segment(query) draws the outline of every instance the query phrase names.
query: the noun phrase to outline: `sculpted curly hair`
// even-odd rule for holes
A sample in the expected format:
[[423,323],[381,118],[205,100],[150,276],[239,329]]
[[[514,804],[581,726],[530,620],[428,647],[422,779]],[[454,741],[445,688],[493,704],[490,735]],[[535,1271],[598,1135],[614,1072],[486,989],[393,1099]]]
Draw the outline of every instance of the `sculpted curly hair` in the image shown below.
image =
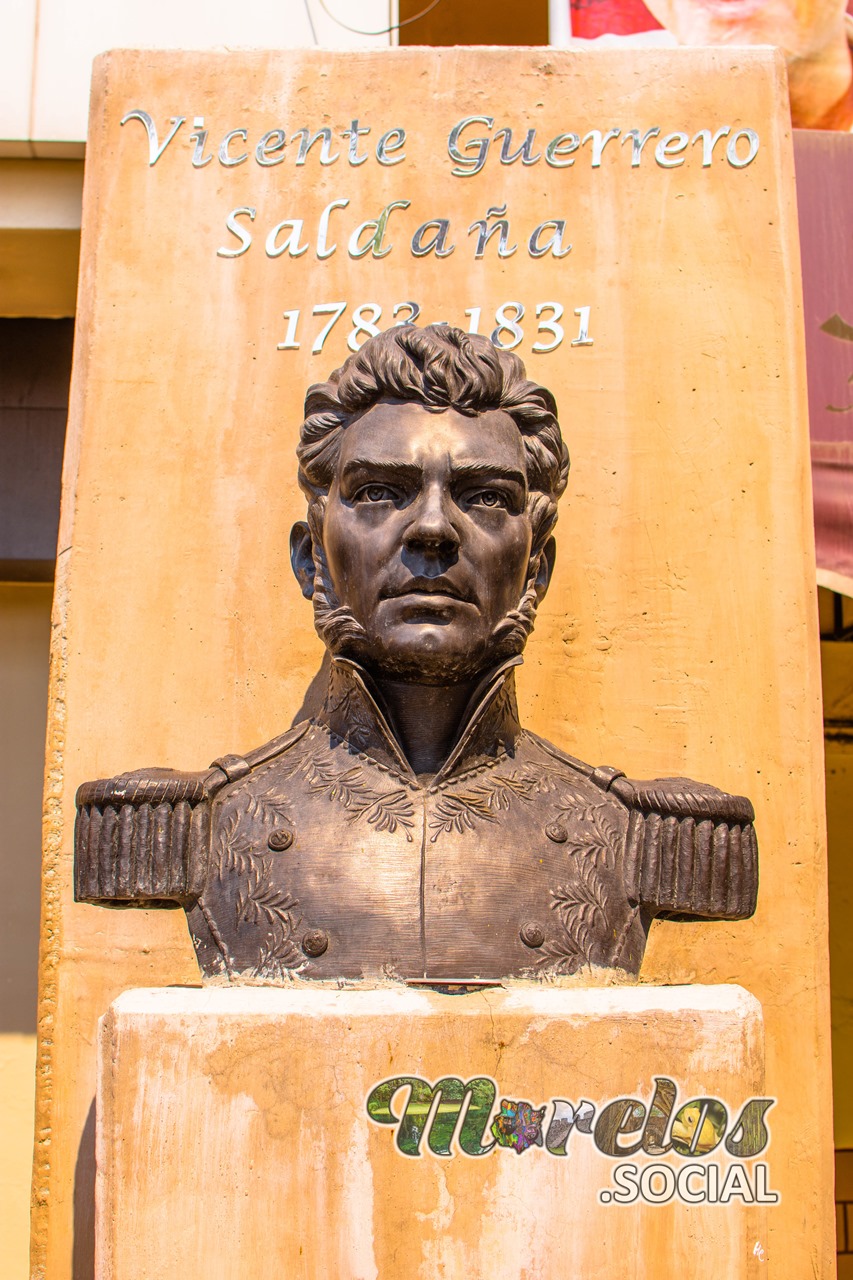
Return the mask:
[[[523,362],[483,337],[444,325],[393,327],[371,338],[325,382],[309,387],[297,451],[299,483],[309,500],[308,521],[312,536],[316,571],[314,586],[315,624],[326,645],[335,653],[356,646],[362,629],[349,612],[340,607],[334,595],[322,546],[322,526],[326,499],[338,466],[342,435],[348,426],[381,399],[412,401],[437,414],[452,409],[471,417],[499,408],[513,419],[523,439],[529,492],[528,509],[533,533],[532,560],[537,560],[557,520],[557,503],[566,486],[570,459],[560,431],[555,400],[547,389],[527,379]],[[504,621],[494,639],[501,653],[520,652],[534,622],[536,602],[534,572],[516,609]]]

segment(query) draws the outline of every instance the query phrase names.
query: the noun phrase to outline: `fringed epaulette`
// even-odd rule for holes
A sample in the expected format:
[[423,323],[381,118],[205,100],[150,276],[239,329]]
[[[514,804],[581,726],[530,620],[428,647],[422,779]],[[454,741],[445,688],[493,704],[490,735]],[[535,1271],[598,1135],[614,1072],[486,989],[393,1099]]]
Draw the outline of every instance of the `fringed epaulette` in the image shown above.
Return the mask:
[[632,781],[615,773],[606,788],[628,807],[629,816],[624,868],[627,896],[653,914],[724,919],[745,919],[755,912],[758,884],[758,861],[753,806],[746,797],[730,794],[708,785],[681,778],[667,778],[644,782]]
[[208,773],[186,773],[162,769],[147,769],[81,785],[75,797],[78,811],[75,829],[75,900],[93,903],[114,904],[173,902],[185,905],[193,902],[203,888],[207,870],[210,792],[207,785]]
[[75,827],[74,892],[75,901],[121,905],[193,904],[204,888],[209,861],[210,801],[222,787],[247,775],[252,768],[291,747],[307,731],[307,722],[244,756],[228,755],[215,760],[208,771],[190,773],[154,767],[82,784],[76,794],[77,816]]

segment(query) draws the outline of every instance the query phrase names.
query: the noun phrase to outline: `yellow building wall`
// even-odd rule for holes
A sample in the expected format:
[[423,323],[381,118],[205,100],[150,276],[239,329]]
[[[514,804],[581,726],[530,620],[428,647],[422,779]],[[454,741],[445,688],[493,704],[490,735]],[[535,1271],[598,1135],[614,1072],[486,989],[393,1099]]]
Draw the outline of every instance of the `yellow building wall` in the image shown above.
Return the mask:
[[825,721],[829,886],[833,1080],[835,1146],[842,1149],[853,1149],[853,1102],[850,1085],[853,1080],[853,914],[853,642],[823,642],[821,647]]
[[5,1033],[0,1035],[0,1139],[3,1145],[3,1153],[0,1162],[0,1280],[22,1280],[28,1274],[30,1185],[33,1143],[33,1118],[35,1095],[36,1036]]
[[3,888],[0,894],[0,1280],[20,1280],[28,1274],[29,1200],[33,1142],[36,1043],[35,1036],[43,767],[52,584],[0,583],[0,705],[3,709],[0,737],[0,874]]

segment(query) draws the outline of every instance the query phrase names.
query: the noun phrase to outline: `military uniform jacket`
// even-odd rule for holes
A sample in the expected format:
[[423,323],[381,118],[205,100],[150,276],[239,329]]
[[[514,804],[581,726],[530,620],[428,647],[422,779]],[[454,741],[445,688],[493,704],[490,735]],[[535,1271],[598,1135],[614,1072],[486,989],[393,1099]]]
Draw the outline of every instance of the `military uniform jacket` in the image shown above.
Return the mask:
[[80,787],[76,844],[76,896],[85,902],[182,902],[203,972],[280,983],[293,974],[319,978],[379,977],[449,979],[572,974],[592,966],[638,973],[651,920],[656,915],[739,920],[753,914],[757,890],[757,852],[750,801],[682,778],[633,783],[616,769],[586,766],[520,726],[514,691],[514,659],[489,675],[472,701],[455,745],[439,773],[425,784],[413,774],[368,677],[352,661],[336,659],[323,712],[246,757],[222,757],[204,774],[149,769]]

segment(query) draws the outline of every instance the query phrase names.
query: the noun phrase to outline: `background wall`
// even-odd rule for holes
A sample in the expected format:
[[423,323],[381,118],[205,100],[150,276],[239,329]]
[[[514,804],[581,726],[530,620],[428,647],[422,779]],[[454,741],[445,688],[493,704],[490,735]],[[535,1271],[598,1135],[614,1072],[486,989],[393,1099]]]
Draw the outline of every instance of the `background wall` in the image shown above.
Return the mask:
[[[155,0],[146,6],[109,3],[105,0],[6,0],[0,52],[0,316],[70,317],[75,311],[86,118],[91,56],[113,44],[195,48],[211,44],[271,46],[324,44],[372,47],[395,42],[394,33],[371,37],[350,33],[323,13],[319,0],[251,0],[230,8],[219,0],[200,8],[186,0]],[[25,1273],[32,1111],[32,1040],[25,1039],[35,1012],[23,1010],[24,993],[32,991],[37,926],[31,902],[39,858],[49,585],[30,587],[0,585],[0,674],[5,738],[15,759],[4,761],[0,781],[0,869],[16,891],[0,901],[0,946],[14,935],[20,958],[21,1000],[6,980],[0,991],[0,1128],[4,1141],[0,1173],[0,1278],[16,1280]],[[853,903],[853,816],[849,812],[852,723],[829,713],[827,767],[829,823],[836,1143],[853,1146],[853,1095],[842,1085],[853,1078],[853,958],[850,954],[849,906]],[[29,430],[23,408],[62,410],[54,390],[70,376],[70,340],[42,339],[45,352],[55,345],[55,367],[40,361],[36,397],[28,407],[18,398],[20,348],[7,325],[0,340],[0,487],[0,525],[11,493],[25,522],[38,515],[41,575],[51,576],[58,482],[56,418],[46,453],[27,454],[13,434]],[[547,38],[547,0],[531,0],[522,6],[506,0],[443,0],[430,13],[400,30],[402,44],[499,43],[542,44]],[[328,0],[329,11],[351,26],[377,31],[394,21],[396,0]],[[853,685],[853,646],[848,635],[824,645],[824,685],[828,708],[835,688]],[[8,840],[4,822],[12,806],[17,819],[31,815],[25,831]],[[0,576],[27,577],[31,571],[8,556],[8,543]],[[409,19],[425,7],[428,0],[399,0],[399,19]],[[822,632],[832,633],[832,601],[826,592]],[[849,1173],[839,1187],[853,1201],[853,1153]],[[10,456],[25,462],[12,484],[7,464]],[[33,732],[38,740],[38,752],[18,749]],[[27,677],[21,680],[23,635],[27,635]],[[6,521],[19,552],[21,529]],[[28,1016],[22,1039],[16,1018]]]
[[6,1280],[17,1280],[27,1274],[30,1172],[32,1159],[36,1045],[35,1032],[40,881],[41,801],[47,697],[47,674],[52,584],[0,583],[0,705],[4,709],[0,738],[0,863],[4,887],[0,899],[0,1135],[0,1275]]
[[[710,780],[754,798],[764,859],[758,915],[747,923],[656,924],[642,976],[648,982],[743,982],[762,1001],[767,1029],[767,1088],[782,1098],[774,1130],[774,1175],[784,1200],[768,1245],[777,1275],[828,1274],[831,1245],[829,1017],[820,699],[804,362],[792,162],[781,63],[762,51],[645,51],[642,76],[631,52],[406,51],[357,58],[362,120],[407,128],[407,165],[281,169],[193,170],[185,139],[150,169],[143,129],[118,124],[140,87],[158,121],[169,117],[177,81],[190,101],[215,100],[217,137],[238,116],[259,137],[286,81],[309,119],[327,118],[336,135],[352,118],[346,66],[328,53],[241,55],[239,80],[225,58],[117,54],[99,64],[106,110],[94,114],[86,197],[97,217],[86,223],[74,398],[60,538],[72,548],[58,573],[45,872],[41,1080],[35,1255],[53,1280],[67,1273],[71,1252],[91,1239],[90,1132],[92,1045],[96,1018],[122,987],[197,978],[185,924],[178,912],[110,912],[71,901],[73,794],[79,782],[147,762],[193,764],[267,739],[289,722],[319,664],[320,648],[282,550],[290,521],[305,510],[292,470],[303,388],[343,359],[351,316],[313,353],[311,309],[325,298],[378,299],[387,317],[395,300],[415,297],[426,320],[494,315],[500,299],[558,299],[566,312],[591,304],[595,345],[534,355],[529,321],[519,352],[556,393],[576,460],[560,527],[558,568],[527,657],[520,692],[526,723],[574,753],[646,777],[668,771]],[[452,178],[445,151],[451,122],[500,100],[526,103],[522,117],[553,138],[569,114],[580,132],[601,124],[600,103],[620,103],[620,121],[644,130],[663,117],[696,128],[730,118],[762,133],[756,165],[739,171],[728,165],[632,168],[625,148],[559,175],[492,160],[475,178]],[[264,233],[282,214],[282,182],[309,240],[330,198],[352,198],[335,231],[342,248],[327,261],[265,257]],[[345,256],[351,226],[403,194],[413,205],[391,225],[395,250],[380,262]],[[520,252],[476,260],[464,231],[493,203],[496,186],[510,206]],[[522,235],[558,206],[574,230],[572,256],[560,264],[528,257]],[[411,262],[409,228],[446,209],[460,242],[452,260]],[[238,260],[217,257],[227,208],[257,207],[256,243]],[[301,345],[283,349],[282,305],[302,308]],[[173,235],[173,209],[181,208],[185,232]]]
[[70,319],[76,310],[83,176],[92,58],[115,45],[177,48],[215,45],[384,47],[392,42],[396,0],[328,0],[328,9],[352,27],[381,34],[363,36],[333,20],[317,0],[245,0],[209,0],[202,8],[188,0],[150,0],[145,4],[116,3],[112,0],[5,0],[0,45],[0,313],[0,417],[0,803],[0,866],[4,884],[0,913],[0,1280],[20,1280],[27,1272],[34,1099],[35,1022],[42,803],[50,609],[73,327]]
[[92,59],[106,49],[128,47],[171,49],[206,47],[212,48],[363,47],[381,47],[392,42],[387,29],[395,20],[395,0],[327,0],[326,8],[316,0],[242,0],[237,6],[230,0],[205,0],[203,7],[188,0],[147,0],[146,4],[96,0],[7,0],[3,13],[3,39],[0,43],[0,84],[4,84],[0,108],[0,156],[82,157],[86,137]]

